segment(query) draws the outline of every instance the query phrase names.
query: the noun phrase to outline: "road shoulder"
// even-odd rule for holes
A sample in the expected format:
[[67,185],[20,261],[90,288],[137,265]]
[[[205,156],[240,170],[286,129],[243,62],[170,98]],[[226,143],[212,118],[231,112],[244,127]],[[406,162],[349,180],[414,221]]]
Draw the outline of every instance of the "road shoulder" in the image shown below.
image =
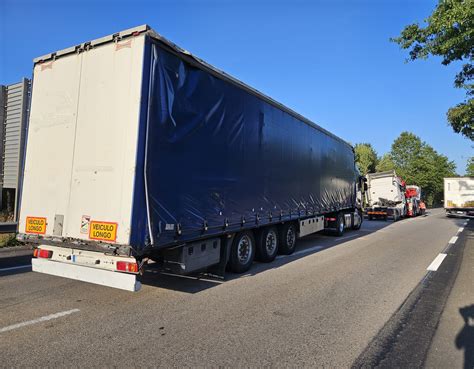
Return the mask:
[[435,368],[460,367],[470,368],[474,368],[474,228],[471,220],[471,225],[464,230],[465,236],[460,238],[458,242],[465,242],[463,258],[460,270],[457,278],[446,303],[445,308],[441,316],[437,331],[432,341],[426,360],[426,367]]
[[[471,226],[459,235],[457,242],[448,246],[444,252],[447,256],[436,271],[430,271],[383,327],[363,352],[355,361],[352,366],[356,368],[375,367],[424,367],[444,309],[460,271],[468,234],[473,235]],[[452,365],[442,365],[439,367],[452,367]],[[460,289],[464,288],[461,284]]]

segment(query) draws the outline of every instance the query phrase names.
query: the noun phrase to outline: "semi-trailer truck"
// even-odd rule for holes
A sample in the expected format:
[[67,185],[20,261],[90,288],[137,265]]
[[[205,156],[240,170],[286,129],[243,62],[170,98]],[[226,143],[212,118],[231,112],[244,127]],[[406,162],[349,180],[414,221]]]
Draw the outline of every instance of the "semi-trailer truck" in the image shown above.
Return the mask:
[[237,273],[247,272],[255,258],[263,262],[271,262],[278,253],[292,254],[298,237],[328,229],[341,236],[346,228],[360,228],[363,219],[359,191],[364,191],[364,181],[355,167],[353,147],[345,141],[260,92],[210,65],[174,44],[144,25],[36,58],[34,62],[32,95],[21,196],[18,239],[37,244],[32,265],[34,271],[135,291],[141,286],[136,277],[148,262],[153,261],[163,270],[184,274],[205,271],[223,277],[226,268]]
[[405,185],[402,179],[397,176],[394,170],[375,173],[370,173],[366,175],[367,180],[366,203],[366,210],[369,220],[376,219],[382,219],[387,220],[390,216],[395,221],[406,216],[407,210],[406,211]]
[[444,206],[447,216],[460,217],[474,217],[474,177],[455,177],[453,178],[444,178]]

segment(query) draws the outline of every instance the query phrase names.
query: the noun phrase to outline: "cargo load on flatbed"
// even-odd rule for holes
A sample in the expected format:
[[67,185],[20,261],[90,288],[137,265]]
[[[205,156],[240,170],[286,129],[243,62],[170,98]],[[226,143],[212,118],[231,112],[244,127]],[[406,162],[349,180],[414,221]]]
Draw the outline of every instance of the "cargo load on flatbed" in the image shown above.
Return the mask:
[[[141,266],[148,258],[162,263],[170,268],[193,271],[212,264],[233,261],[233,253],[226,244],[250,231],[247,241],[256,243],[271,230],[276,235],[295,226],[292,232],[301,236],[326,228],[333,228],[341,232],[345,227],[360,226],[362,219],[356,193],[361,184],[354,162],[354,151],[350,144],[261,93],[211,66],[170,42],[145,25],[35,59],[34,79],[19,223],[20,238],[36,242],[53,251],[59,246],[70,249],[59,262],[98,268],[108,262],[94,257],[90,252],[104,252],[132,258]],[[124,272],[136,272],[136,267],[120,263]]]

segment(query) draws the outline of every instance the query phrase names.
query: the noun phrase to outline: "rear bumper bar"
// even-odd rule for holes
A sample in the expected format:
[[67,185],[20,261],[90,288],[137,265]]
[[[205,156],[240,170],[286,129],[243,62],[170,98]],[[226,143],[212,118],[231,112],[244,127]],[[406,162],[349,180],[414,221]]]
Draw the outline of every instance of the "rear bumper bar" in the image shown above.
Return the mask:
[[32,261],[32,271],[57,276],[110,287],[134,292],[139,290],[141,287],[141,283],[136,280],[136,275],[111,271],[78,265],[54,261],[45,259],[33,258]]
[[448,212],[447,211],[446,216],[450,217],[467,218],[474,219],[474,215],[469,215],[466,213],[462,214],[456,213],[452,213]]

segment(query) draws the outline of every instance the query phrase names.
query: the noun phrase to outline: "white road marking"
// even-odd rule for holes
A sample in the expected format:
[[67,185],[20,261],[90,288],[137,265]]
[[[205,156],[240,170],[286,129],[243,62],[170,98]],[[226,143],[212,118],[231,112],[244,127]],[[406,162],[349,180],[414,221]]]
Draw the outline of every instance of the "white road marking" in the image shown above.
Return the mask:
[[338,238],[335,240],[339,241],[347,239],[357,237],[355,236],[359,236],[357,234],[353,234],[348,236]]
[[453,236],[448,243],[451,244],[457,243],[455,242],[458,240],[458,236]]
[[31,264],[29,265],[25,265],[13,267],[6,268],[0,269],[0,272],[14,270],[27,268],[31,268]]
[[437,271],[437,270],[447,255],[448,254],[440,253],[433,261],[428,267],[427,270],[432,271]]
[[315,246],[310,248],[298,251],[293,253],[292,256],[297,255],[303,254],[315,251],[318,251],[324,248],[323,246]]
[[295,256],[295,255],[299,255],[309,253],[314,251],[318,251],[324,248],[323,246],[315,246],[310,248],[301,250],[289,255],[279,255],[275,258],[278,259]]
[[461,233],[464,229],[464,227],[462,227],[458,229],[457,234]]
[[81,311],[78,309],[73,309],[71,310],[65,311],[45,316],[32,320],[22,322],[1,328],[0,329],[0,333],[2,333],[16,329],[35,324],[55,319],[75,313]]

